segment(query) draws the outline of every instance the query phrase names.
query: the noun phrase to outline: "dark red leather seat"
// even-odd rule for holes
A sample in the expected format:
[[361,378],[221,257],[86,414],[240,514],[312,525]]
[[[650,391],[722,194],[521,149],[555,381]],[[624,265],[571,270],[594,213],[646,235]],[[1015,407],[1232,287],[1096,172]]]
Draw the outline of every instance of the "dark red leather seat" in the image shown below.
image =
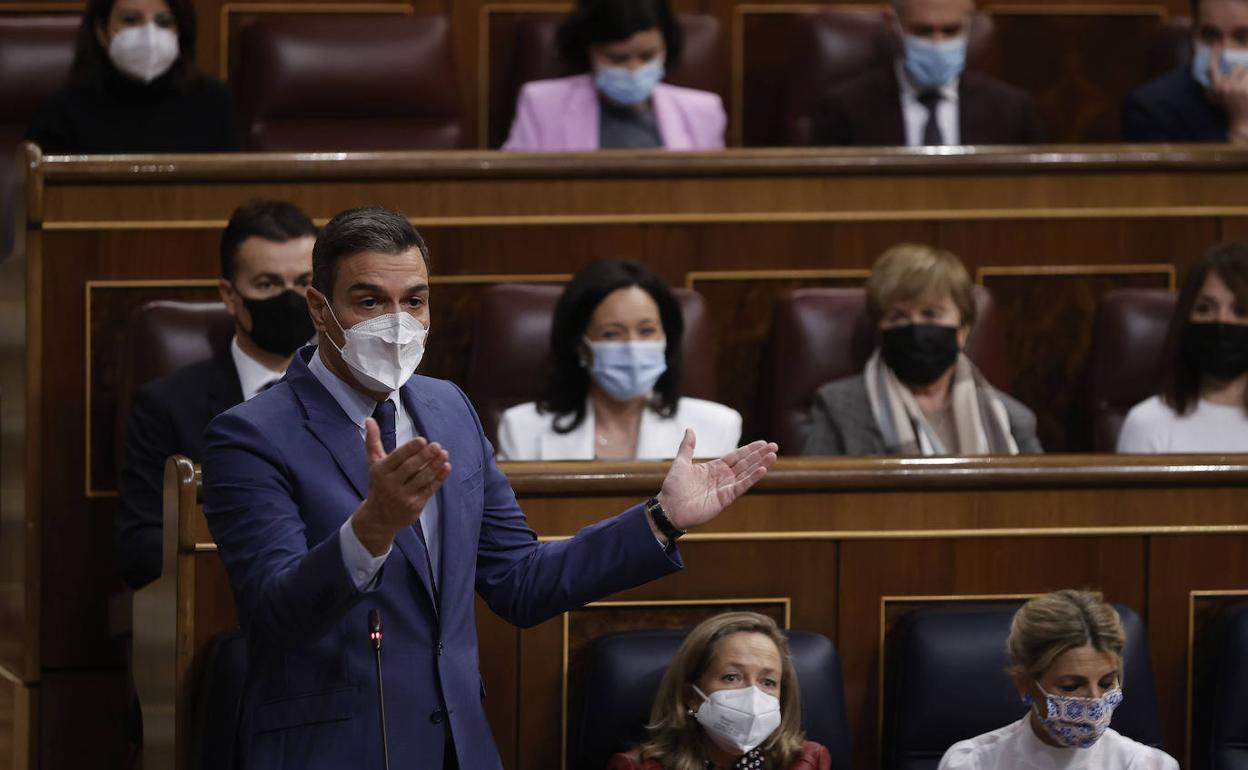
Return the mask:
[[[791,291],[777,299],[760,375],[764,437],[779,444],[781,454],[800,455],[808,435],[815,392],[823,384],[861,372],[876,345],[876,331],[867,319],[865,290],[860,288],[811,288]],[[1004,339],[991,293],[978,285],[975,289],[978,317],[967,344],[967,354],[995,386],[1004,389],[1010,381]]]
[[[488,147],[499,148],[508,136],[520,88],[527,82],[577,74],[575,69],[558,54],[557,31],[565,17],[562,13],[527,13],[518,15],[512,24],[499,24],[500,32],[510,32],[509,39],[491,42],[489,92]],[[677,18],[684,35],[684,48],[681,65],[669,69],[666,82],[718,93],[728,106],[729,72],[719,22],[713,15],[679,14]]]
[[74,55],[75,39],[80,20],[77,14],[0,16],[0,105],[4,105],[0,112],[0,260],[8,256],[14,244],[16,202],[14,154],[26,131],[27,124],[46,99],[66,84]]
[[443,16],[343,15],[272,15],[243,30],[238,92],[247,148],[259,151],[366,151],[457,148],[463,145],[463,130],[448,20]]
[[1157,393],[1164,373],[1164,345],[1177,299],[1175,292],[1147,289],[1120,289],[1108,293],[1098,307],[1091,344],[1085,398],[1094,451],[1112,452],[1116,448],[1118,436],[1127,413],[1134,405]]
[[[548,374],[549,340],[554,309],[563,290],[563,285],[531,284],[501,284],[482,292],[464,390],[474,403],[488,439],[496,442],[498,422],[506,408],[541,397]],[[712,400],[716,398],[714,349],[711,323],[705,299],[697,292],[680,288],[672,290],[682,308],[686,330],[682,342],[682,395]]]

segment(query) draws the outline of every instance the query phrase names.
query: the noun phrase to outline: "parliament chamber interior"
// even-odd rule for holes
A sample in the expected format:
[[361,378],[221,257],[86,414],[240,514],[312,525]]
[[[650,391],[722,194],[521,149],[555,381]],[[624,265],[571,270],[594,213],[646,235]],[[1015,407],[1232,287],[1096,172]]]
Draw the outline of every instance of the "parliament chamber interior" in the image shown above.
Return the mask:
[[[1222,139],[1133,141],[1124,131],[1124,102],[1143,85],[1186,71],[1210,40],[1187,3],[986,0],[967,15],[964,85],[991,78],[1043,129],[1029,141],[975,141],[970,91],[962,91],[960,141],[924,141],[940,129],[934,107],[909,142],[830,141],[828,96],[866,72],[902,73],[912,47],[897,19],[906,7],[966,0],[900,0],[895,5],[671,0],[682,44],[659,89],[709,92],[722,104],[720,147],[661,148],[671,124],[602,117],[601,136],[658,136],[660,149],[570,149],[519,142],[531,81],[571,82],[583,69],[559,54],[569,2],[197,0],[182,48],[231,101],[234,144],[223,151],[82,151],[31,142],[52,98],[76,78],[75,46],[118,47],[80,35],[87,3],[0,0],[0,626],[0,769],[323,767],[314,760],[263,763],[264,737],[301,726],[296,715],[252,710],[257,630],[236,608],[240,567],[219,555],[210,478],[189,449],[158,461],[159,577],[136,589],[124,582],[114,547],[134,407],[147,386],[192,364],[238,351],[236,316],[222,301],[221,235],[238,207],[257,198],[292,202],[320,229],[345,210],[368,205],[400,211],[428,244],[428,342],[416,373],[462,388],[486,439],[502,447],[511,408],[543,398],[565,285],[596,259],[634,260],[669,288],[683,322],[680,397],[717,402],[740,416],[739,443],[775,441],[778,457],[757,486],[678,543],[683,570],[585,596],[523,628],[499,614],[479,573],[473,614],[481,706],[502,766],[510,770],[659,767],[611,759],[645,741],[656,690],[690,630],[721,613],[758,613],[788,636],[806,740],[824,745],[833,768],[1009,767],[949,764],[950,746],[1035,715],[1008,675],[1007,640],[1026,602],[1066,588],[1085,591],[1119,617],[1127,640],[1117,675],[1125,696],[1112,728],[1186,769],[1248,769],[1248,449],[1123,449],[1128,412],[1165,390],[1188,278],[1214,246],[1248,241],[1248,150],[1222,116]],[[983,411],[991,451],[932,451],[922,416],[912,452],[814,452],[826,384],[885,366],[874,270],[896,244],[921,244],[964,265],[972,311],[952,387],[1004,394]],[[676,446],[657,458],[498,460],[541,550],[572,543],[576,532],[660,494]],[[890,373],[858,406],[857,422],[912,398]],[[1016,406],[1030,416],[1032,451],[993,420]],[[1248,448],[1248,406],[1230,407],[1219,430]],[[1248,324],[1248,272],[1229,285],[1239,327]],[[402,765],[404,711],[386,715],[395,770]],[[436,766],[474,770],[461,733]],[[357,709],[375,719],[376,681],[364,667]],[[1248,47],[1248,0],[1201,0],[1244,13],[1235,46]],[[459,726],[451,696],[419,728]],[[405,636],[394,630],[383,649],[397,678]],[[346,634],[371,667],[368,630]],[[1243,334],[1227,360],[1248,361]],[[1221,380],[1248,383],[1248,364]]]

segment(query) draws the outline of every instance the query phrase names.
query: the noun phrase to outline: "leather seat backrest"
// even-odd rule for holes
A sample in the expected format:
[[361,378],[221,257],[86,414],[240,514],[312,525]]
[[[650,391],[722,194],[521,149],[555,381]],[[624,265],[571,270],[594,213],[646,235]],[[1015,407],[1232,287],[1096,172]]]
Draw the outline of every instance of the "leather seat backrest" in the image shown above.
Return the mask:
[[[885,753],[883,767],[887,770],[934,770],[947,749],[959,741],[1001,728],[1023,716],[1027,711],[1008,674],[1006,643],[1017,603],[951,604],[914,611],[899,621],[888,638],[886,660],[882,662],[886,675],[883,746]],[[1123,690],[1126,697],[1113,718],[1112,728],[1130,738],[1152,746],[1161,746],[1161,731],[1156,691],[1146,630],[1139,616],[1129,607],[1114,605],[1122,620],[1128,640],[1124,656]]]
[[10,255],[15,240],[16,224],[15,150],[25,135],[28,124],[46,99],[66,84],[72,63],[80,17],[76,14],[0,15],[0,105],[4,105],[0,112],[0,260]]
[[[496,442],[498,421],[506,409],[517,404],[538,399],[542,394],[548,374],[551,324],[555,307],[563,291],[563,286],[546,284],[499,284],[482,292],[471,348],[465,390],[475,406],[488,438]],[[682,395],[712,400],[716,398],[713,332],[706,302],[696,291],[678,288],[672,290],[682,309],[685,327],[682,343]]]
[[[778,443],[782,454],[801,454],[809,433],[815,392],[826,383],[861,372],[877,343],[877,333],[868,320],[865,290],[860,288],[810,288],[794,290],[780,296],[775,303],[771,330],[765,347],[760,386],[763,401],[765,436]],[[977,285],[975,292],[978,318],[967,343],[967,354],[996,387],[1005,389],[1009,381],[1004,336],[991,292]]]
[[456,148],[462,146],[463,132],[449,24],[444,16],[396,16],[388,14],[272,14],[242,31],[239,100],[247,148],[260,151],[366,151]]
[[1131,407],[1157,393],[1165,369],[1164,348],[1178,295],[1167,290],[1121,289],[1108,293],[1100,303],[1094,324],[1085,392],[1085,403],[1092,432],[1092,446],[1095,451],[1111,452],[1115,450],[1121,427]]
[[190,364],[218,355],[227,355],[235,323],[222,302],[179,302],[162,300],[149,302],[134,309],[129,317],[118,377],[118,409],[116,431],[119,458],[122,453],[126,423],[131,403],[137,390],[146,383],[167,375]]
[[1203,635],[1197,644],[1194,663],[1195,683],[1192,705],[1192,734],[1191,753],[1192,767],[1210,770],[1248,770],[1248,693],[1242,683],[1248,680],[1248,603],[1236,602],[1221,608],[1209,632]]
[[[514,38],[491,53],[499,53],[503,61],[491,62],[489,130],[489,147],[500,147],[508,135],[520,89],[526,82],[575,75],[578,71],[558,53],[557,31],[565,18],[563,14],[527,14],[511,27]],[[684,36],[684,48],[681,65],[669,68],[666,83],[718,93],[727,103],[729,92],[729,71],[719,22],[714,16],[707,14],[678,14],[677,19]]]
[[[663,630],[625,632],[604,636],[594,641],[587,653],[583,691],[593,694],[586,701],[579,719],[579,729],[571,766],[577,768],[604,768],[613,753],[626,750],[645,739],[645,727],[662,677],[688,632]],[[853,763],[843,691],[839,655],[830,641],[819,633],[792,631],[787,634],[801,692],[802,723],[808,739],[825,745],[830,751],[834,769],[852,769]]]
[[231,770],[239,765],[238,731],[242,698],[247,667],[246,639],[240,631],[226,631],[210,639],[200,651],[192,697],[191,770]]

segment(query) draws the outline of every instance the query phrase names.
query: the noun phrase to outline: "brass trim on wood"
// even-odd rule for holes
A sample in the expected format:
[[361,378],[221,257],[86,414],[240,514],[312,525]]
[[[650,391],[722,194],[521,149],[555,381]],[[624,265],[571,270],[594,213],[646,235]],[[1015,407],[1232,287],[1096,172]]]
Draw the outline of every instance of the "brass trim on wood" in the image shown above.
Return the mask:
[[562,670],[561,693],[561,765],[561,770],[567,770],[568,764],[567,750],[568,732],[568,674],[570,654],[570,617],[572,613],[594,608],[621,607],[727,606],[732,605],[781,605],[784,609],[784,629],[787,630],[791,627],[792,597],[748,597],[741,598],[636,600],[626,601],[605,601],[593,602],[575,610],[562,613]]
[[477,40],[478,52],[477,63],[478,67],[477,88],[478,126],[477,144],[479,149],[486,150],[489,144],[489,105],[491,93],[490,88],[490,15],[496,13],[566,13],[574,7],[567,3],[487,3],[478,8],[478,31]]
[[342,13],[411,15],[415,11],[411,5],[400,3],[347,3],[339,4],[317,3],[245,3],[223,3],[219,10],[218,49],[219,58],[218,67],[219,78],[224,82],[229,82],[229,51],[230,33],[229,18],[231,13],[290,13],[323,14]]
[[732,270],[690,271],[686,273],[685,288],[694,289],[694,284],[699,281],[707,282],[749,280],[783,280],[833,278],[868,278],[871,271],[865,268],[848,268],[846,269],[804,269],[782,270]]
[[[682,542],[750,542],[823,541],[916,540],[1029,538],[1038,537],[1099,537],[1103,536],[1248,535],[1248,525],[1161,525],[1161,526],[1014,528],[901,530],[778,531],[690,533],[681,538]],[[541,542],[553,542],[571,539],[575,535],[544,535],[537,538]]]
[[60,13],[80,13],[86,9],[85,3],[67,2],[21,2],[17,3],[5,3],[0,6],[0,16],[11,14],[45,13],[55,14]]
[[1069,5],[1058,3],[1034,3],[1000,4],[989,3],[981,7],[981,12],[991,16],[1020,15],[1085,16],[1099,15],[1106,16],[1154,16],[1163,21],[1170,19],[1169,9],[1163,5],[1139,3],[1127,3],[1119,5],[1107,3],[1073,3]]
[[1169,290],[1173,291],[1176,287],[1176,269],[1173,264],[1152,264],[1129,263],[1119,265],[1109,264],[1087,265],[1042,265],[1020,266],[986,266],[976,269],[976,284],[984,285],[984,278],[995,277],[1035,277],[1097,275],[1163,275],[1167,278]]

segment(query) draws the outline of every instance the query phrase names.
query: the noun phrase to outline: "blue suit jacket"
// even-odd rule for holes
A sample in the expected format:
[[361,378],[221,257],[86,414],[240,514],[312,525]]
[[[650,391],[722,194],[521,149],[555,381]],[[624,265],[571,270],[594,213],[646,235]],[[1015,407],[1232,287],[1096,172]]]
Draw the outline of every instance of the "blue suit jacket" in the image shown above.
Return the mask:
[[441,575],[434,593],[420,542],[411,527],[401,532],[371,591],[357,591],[342,560],[338,530],[367,494],[367,459],[359,431],[306,367],[314,347],[299,352],[281,383],[213,420],[207,431],[203,468],[204,513],[230,578],[249,649],[249,670],[240,729],[245,767],[269,769],[381,768],[380,733],[373,654],[366,621],[370,608],[380,609],[384,628],[383,658],[389,747],[392,768],[441,770],[448,729],[463,770],[497,769],[501,765],[483,707],[474,614],[474,589],[504,619],[526,627],[588,602],[677,570],[682,563],[655,542],[641,505],[581,531],[571,540],[541,544],[530,530],[466,396],[450,382],[415,376],[402,388],[402,397],[421,434],[445,446],[453,469],[439,493],[442,524]]
[[1229,122],[1226,112],[1209,101],[1202,86],[1191,76],[1189,67],[1174,70],[1138,88],[1127,97],[1123,110],[1123,140],[1129,142],[1171,142],[1176,143],[1199,142],[1219,143],[1227,141]]

